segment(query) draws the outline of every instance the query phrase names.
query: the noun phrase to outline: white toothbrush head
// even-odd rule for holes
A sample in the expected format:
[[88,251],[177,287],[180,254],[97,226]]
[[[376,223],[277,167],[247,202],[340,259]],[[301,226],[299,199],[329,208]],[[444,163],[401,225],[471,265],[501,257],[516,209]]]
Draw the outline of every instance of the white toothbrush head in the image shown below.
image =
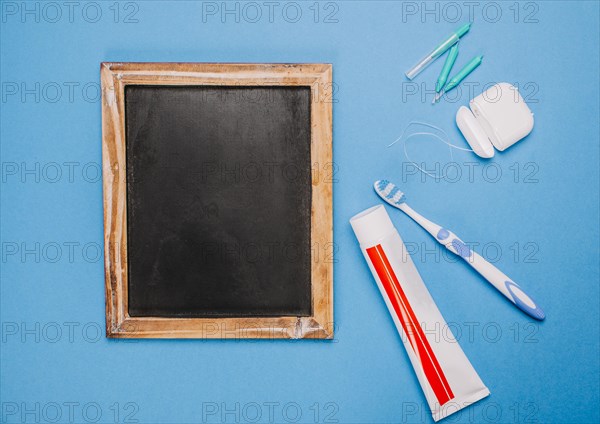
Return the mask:
[[386,202],[391,205],[395,207],[399,207],[405,203],[405,196],[403,192],[398,189],[395,185],[387,180],[379,180],[374,183],[374,188],[377,194]]

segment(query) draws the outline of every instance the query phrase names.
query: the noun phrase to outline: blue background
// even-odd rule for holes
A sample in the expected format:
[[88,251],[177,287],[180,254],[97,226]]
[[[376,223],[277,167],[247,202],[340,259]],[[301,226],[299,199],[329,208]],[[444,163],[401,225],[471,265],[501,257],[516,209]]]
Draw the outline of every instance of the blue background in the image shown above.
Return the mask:
[[[327,417],[345,423],[432,422],[401,342],[349,227],[349,217],[379,202],[372,191],[372,181],[386,177],[402,185],[412,207],[473,243],[536,298],[548,314],[545,323],[534,323],[507,302],[465,264],[448,260],[427,234],[399,212],[389,211],[403,239],[414,249],[413,259],[438,305],[492,395],[448,421],[465,422],[599,422],[599,77],[599,3],[581,2],[478,3],[472,14],[464,3],[428,3],[429,15],[421,2],[357,2],[319,3],[316,18],[313,2],[298,3],[303,15],[294,24],[296,7],[279,2],[271,23],[265,6],[257,23],[254,11],[240,5],[240,15],[204,15],[202,2],[164,1],[77,3],[71,18],[65,5],[60,16],[38,3],[39,15],[21,15],[23,3],[3,1],[1,22],[2,140],[1,400],[5,421],[49,421],[60,412],[59,422],[69,422],[69,402],[76,422],[91,422],[100,411],[100,422],[124,422],[128,413],[141,422],[249,422],[260,412],[262,421],[290,422],[300,409],[302,422],[325,422]],[[335,341],[115,341],[104,338],[104,264],[96,252],[103,240],[101,183],[96,174],[101,160],[101,111],[98,93],[99,63],[105,61],[332,62],[336,87],[334,110],[334,159],[338,170],[334,187],[335,285]],[[465,87],[436,106],[430,106],[432,88],[442,63],[438,61],[410,84],[402,73],[457,26],[471,18],[475,25],[461,43],[457,68],[476,54],[485,54],[484,63],[467,80],[476,96],[485,84],[504,81],[518,85],[535,115],[535,129],[528,138],[487,162],[465,151],[453,151],[455,177],[425,180],[407,164],[400,144],[387,148],[412,120],[426,121],[445,130],[454,144],[467,147],[454,124],[455,111],[471,97]],[[440,143],[416,139],[408,146],[415,161],[436,159],[448,172],[449,154]]]

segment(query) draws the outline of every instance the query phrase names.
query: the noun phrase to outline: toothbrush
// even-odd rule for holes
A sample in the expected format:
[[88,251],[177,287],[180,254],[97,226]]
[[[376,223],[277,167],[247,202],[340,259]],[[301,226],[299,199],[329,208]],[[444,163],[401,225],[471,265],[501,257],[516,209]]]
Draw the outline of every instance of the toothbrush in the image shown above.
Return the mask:
[[460,238],[450,231],[426,219],[405,203],[405,194],[393,184],[386,180],[375,181],[374,188],[377,194],[386,202],[392,206],[399,209],[405,213],[427,231],[441,244],[453,253],[462,258],[500,292],[521,310],[537,320],[544,320],[545,314],[541,308],[515,283],[497,268],[467,246]]

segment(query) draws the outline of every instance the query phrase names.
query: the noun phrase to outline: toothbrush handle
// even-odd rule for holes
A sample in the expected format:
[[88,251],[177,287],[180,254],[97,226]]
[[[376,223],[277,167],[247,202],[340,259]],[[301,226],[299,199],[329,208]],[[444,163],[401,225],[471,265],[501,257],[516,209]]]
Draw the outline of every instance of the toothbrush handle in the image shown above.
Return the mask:
[[525,293],[520,286],[515,283],[501,271],[477,253],[471,250],[463,241],[450,231],[441,227],[435,236],[438,241],[449,250],[462,258],[491,284],[521,310],[537,320],[544,320],[545,314],[532,298]]

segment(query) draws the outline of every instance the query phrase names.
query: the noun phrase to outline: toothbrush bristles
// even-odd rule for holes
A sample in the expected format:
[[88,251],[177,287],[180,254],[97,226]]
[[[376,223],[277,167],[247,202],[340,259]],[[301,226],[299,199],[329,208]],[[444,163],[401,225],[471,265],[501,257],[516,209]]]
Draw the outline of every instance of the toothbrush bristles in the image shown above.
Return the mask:
[[374,185],[376,192],[387,202],[395,206],[397,206],[405,202],[405,196],[403,192],[398,189],[395,185],[387,180],[378,180]]

